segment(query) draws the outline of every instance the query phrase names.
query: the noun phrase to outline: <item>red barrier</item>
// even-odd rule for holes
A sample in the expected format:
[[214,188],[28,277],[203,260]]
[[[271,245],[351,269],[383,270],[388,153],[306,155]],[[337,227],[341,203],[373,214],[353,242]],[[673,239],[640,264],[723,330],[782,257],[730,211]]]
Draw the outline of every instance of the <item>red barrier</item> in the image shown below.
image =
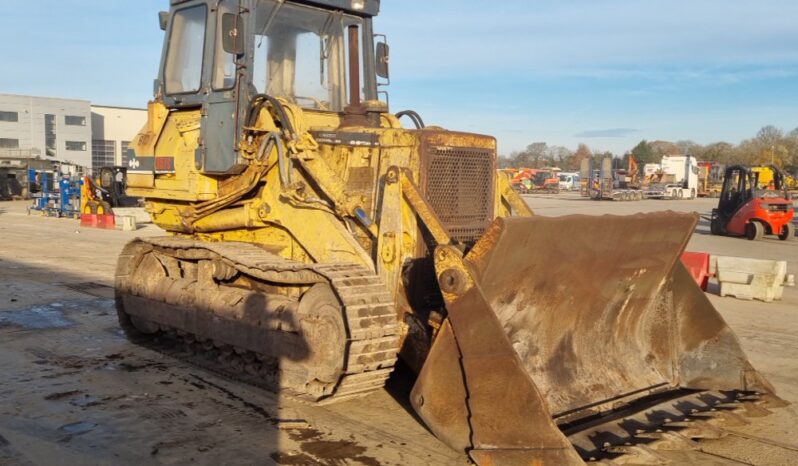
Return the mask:
[[684,252],[681,257],[681,261],[695,280],[702,290],[706,291],[710,275],[710,256],[708,253]]
[[98,215],[98,227],[108,229],[115,229],[115,216],[112,214],[106,214],[104,215]]
[[108,229],[115,229],[115,216],[112,214],[81,214],[80,223],[81,227]]
[[82,227],[97,228],[97,214],[87,214],[85,213],[80,215],[80,226]]

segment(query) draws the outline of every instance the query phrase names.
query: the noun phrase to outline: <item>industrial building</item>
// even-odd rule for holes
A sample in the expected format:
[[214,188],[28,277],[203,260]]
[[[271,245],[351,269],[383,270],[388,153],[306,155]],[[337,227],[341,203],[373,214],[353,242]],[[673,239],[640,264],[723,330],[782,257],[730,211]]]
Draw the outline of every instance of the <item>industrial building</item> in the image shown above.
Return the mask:
[[104,166],[126,164],[125,156],[129,143],[146,121],[146,110],[142,109],[93,105],[89,101],[67,99],[0,94],[0,158],[5,159],[39,158],[56,162],[64,162],[94,169]]
[[0,199],[26,197],[26,190],[28,169],[46,169],[56,163],[74,164],[93,171],[105,166],[126,165],[128,145],[146,121],[147,113],[145,109],[92,105],[89,101],[68,99],[0,94]]
[[127,166],[128,147],[133,138],[145,124],[147,119],[147,110],[133,108],[91,105],[92,168],[115,165]]
[[67,162],[86,167],[91,167],[91,105],[89,101],[0,94],[0,157],[11,158],[39,157],[56,161]]

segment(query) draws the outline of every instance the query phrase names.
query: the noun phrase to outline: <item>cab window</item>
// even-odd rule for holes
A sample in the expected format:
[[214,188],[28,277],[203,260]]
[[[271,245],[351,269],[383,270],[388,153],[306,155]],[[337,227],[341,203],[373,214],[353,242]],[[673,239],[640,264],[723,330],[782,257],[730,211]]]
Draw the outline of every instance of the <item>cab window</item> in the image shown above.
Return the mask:
[[342,111],[347,99],[347,46],[345,32],[350,25],[360,25],[361,19],[337,12],[286,3],[263,1],[256,11],[253,82],[258,92],[286,99],[304,108],[331,111]]
[[215,55],[213,81],[213,86],[214,90],[225,90],[233,88],[236,82],[236,55],[225,52],[223,47],[222,26],[222,19],[225,14],[238,14],[237,1],[229,0],[224,0],[220,5],[217,16],[217,30],[215,48]]
[[167,94],[181,94],[197,92],[201,86],[202,78],[203,56],[207,15],[207,8],[204,4],[176,11],[173,16],[164,74],[165,89]]

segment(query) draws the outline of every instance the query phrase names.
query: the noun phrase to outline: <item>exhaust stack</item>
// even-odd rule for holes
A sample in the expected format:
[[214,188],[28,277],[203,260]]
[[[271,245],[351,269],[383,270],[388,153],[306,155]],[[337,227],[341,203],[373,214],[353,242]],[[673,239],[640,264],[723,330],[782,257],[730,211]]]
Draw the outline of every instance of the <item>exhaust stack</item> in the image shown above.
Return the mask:
[[360,97],[360,57],[359,34],[360,28],[356,25],[352,25],[348,27],[349,76],[349,105],[344,109],[345,113],[341,126],[343,127],[360,126],[369,126],[366,108],[362,103]]

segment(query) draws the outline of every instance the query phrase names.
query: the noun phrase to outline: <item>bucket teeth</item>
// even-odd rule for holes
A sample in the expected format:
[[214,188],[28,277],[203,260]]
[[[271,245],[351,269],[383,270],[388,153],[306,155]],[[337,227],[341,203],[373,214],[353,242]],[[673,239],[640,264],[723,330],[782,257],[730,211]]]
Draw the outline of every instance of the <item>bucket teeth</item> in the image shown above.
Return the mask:
[[652,464],[642,451],[631,446],[639,446],[658,453],[670,460],[672,464],[690,464],[691,458],[703,458],[710,462],[699,464],[727,464],[722,461],[717,462],[705,456],[712,441],[740,435],[732,429],[754,423],[745,413],[751,410],[757,411],[785,404],[780,398],[766,394],[753,394],[747,392],[707,391],[689,394],[661,403],[622,419],[614,418],[581,431],[574,431],[569,437],[585,459],[592,458],[588,464]]

